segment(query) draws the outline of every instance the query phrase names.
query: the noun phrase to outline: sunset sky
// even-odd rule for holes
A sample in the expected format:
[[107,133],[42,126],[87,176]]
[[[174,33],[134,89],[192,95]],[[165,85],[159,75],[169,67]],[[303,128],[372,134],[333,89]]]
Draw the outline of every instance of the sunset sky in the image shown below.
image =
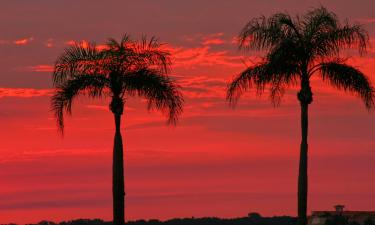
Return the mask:
[[[323,5],[337,13],[340,18],[363,24],[369,32],[372,46],[363,58],[354,52],[349,60],[375,81],[375,0],[346,1],[280,0],[253,1],[249,0],[199,0],[179,1],[175,0],[99,1],[2,0],[0,6],[0,223],[26,223],[37,222],[43,219],[57,221],[79,218],[97,218],[112,220],[111,168],[114,122],[108,107],[109,99],[93,100],[82,98],[75,102],[73,116],[67,118],[65,137],[59,136],[50,106],[50,97],[52,93],[51,72],[55,60],[71,42],[92,41],[102,45],[108,37],[120,38],[126,32],[136,39],[143,35],[156,36],[171,49],[174,62],[171,74],[182,88],[185,99],[184,113],[176,127],[166,126],[164,116],[158,112],[148,112],[144,100],[136,98],[127,100],[123,121],[126,197],[126,220],[137,219],[216,216],[221,217],[239,217],[255,211],[267,216],[278,215],[296,215],[298,162],[300,136],[299,107],[295,88],[286,93],[280,107],[274,108],[266,94],[258,99],[252,91],[245,95],[234,110],[225,102],[225,88],[230,79],[259,57],[261,53],[252,52],[245,54],[237,49],[235,38],[243,26],[252,18],[281,11],[296,14]],[[359,98],[333,89],[315,77],[312,84],[315,99],[310,108],[309,167],[309,211],[331,209],[334,204],[343,204],[353,210],[375,210],[375,112],[369,113]]]

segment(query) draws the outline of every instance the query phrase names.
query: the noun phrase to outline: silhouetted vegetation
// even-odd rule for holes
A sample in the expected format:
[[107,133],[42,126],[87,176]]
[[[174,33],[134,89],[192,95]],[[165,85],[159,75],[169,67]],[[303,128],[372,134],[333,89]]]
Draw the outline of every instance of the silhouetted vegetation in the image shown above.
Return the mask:
[[170,68],[171,61],[169,52],[161,48],[161,44],[154,37],[149,40],[134,41],[127,34],[119,42],[110,38],[104,48],[100,48],[93,43],[85,45],[76,44],[68,48],[56,61],[53,74],[53,83],[56,89],[51,101],[58,126],[63,133],[64,127],[64,114],[71,114],[73,102],[80,96],[84,95],[94,98],[110,97],[111,101],[109,107],[114,116],[115,124],[115,133],[113,153],[113,176],[112,183],[114,225],[123,225],[125,220],[124,209],[125,190],[124,185],[123,146],[121,132],[121,120],[127,98],[137,96],[144,97],[147,101],[149,110],[154,109],[159,110],[166,114],[169,124],[175,124],[182,112],[183,98],[178,86],[168,75]]
[[[214,217],[200,218],[177,218],[164,221],[161,221],[154,219],[146,221],[146,220],[129,221],[124,224],[129,225],[297,225],[297,218],[293,217],[286,216],[264,217],[260,216],[260,214],[249,215],[249,217],[236,218],[224,219]],[[76,219],[78,220],[67,221],[56,223],[49,221],[42,221],[36,224],[26,224],[29,225],[112,225],[112,222],[108,222],[98,219]],[[11,225],[16,225],[15,223]]]
[[368,219],[367,219],[364,221],[364,225],[375,225],[375,220],[374,220],[370,218]]
[[[349,225],[350,223],[349,224],[348,218],[345,217],[340,215],[335,215],[337,216],[333,216],[333,217],[326,220],[325,225]],[[350,224],[352,225],[353,225],[355,224]]]
[[260,62],[251,66],[236,76],[228,86],[227,99],[234,106],[242,94],[253,87],[260,96],[268,87],[270,98],[275,106],[279,104],[286,90],[292,86],[300,87],[297,97],[300,103],[301,115],[301,137],[298,184],[298,209],[299,225],[307,225],[308,159],[308,109],[313,100],[313,93],[310,83],[311,77],[319,76],[324,81],[335,88],[354,94],[362,99],[367,109],[372,109],[375,105],[374,89],[368,77],[355,67],[349,65],[347,59],[340,55],[341,50],[351,48],[357,48],[360,54],[364,54],[369,43],[369,33],[360,25],[352,25],[347,22],[341,23],[335,13],[329,11],[323,7],[309,10],[305,15],[293,17],[287,13],[277,13],[267,18],[263,16],[251,20],[242,30],[239,36],[240,43],[239,48],[246,50],[264,51],[267,53]]

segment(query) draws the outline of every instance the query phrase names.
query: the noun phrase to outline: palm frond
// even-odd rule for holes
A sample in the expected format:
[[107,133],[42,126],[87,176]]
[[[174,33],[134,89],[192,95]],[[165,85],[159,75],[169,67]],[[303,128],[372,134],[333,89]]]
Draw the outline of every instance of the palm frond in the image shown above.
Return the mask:
[[130,35],[125,33],[122,37],[120,42],[120,46],[126,46],[130,43],[132,43],[132,39],[131,39]]
[[293,19],[288,13],[278,13],[273,16],[269,18],[275,22],[273,23],[279,24],[280,27],[284,34],[289,37],[293,35],[294,36],[300,37],[301,36],[300,23],[298,15],[297,17]]
[[295,69],[297,67],[290,65],[284,64],[278,65],[273,62],[267,61],[248,68],[244,71],[235,77],[229,84],[227,88],[227,101],[229,101],[230,105],[235,106],[237,102],[242,94],[255,86],[256,91],[257,95],[261,95],[265,90],[266,87],[269,86],[270,92],[270,98],[274,105],[278,105],[285,91],[285,88],[296,83],[298,76]]
[[247,23],[240,33],[239,37],[240,43],[239,47],[241,48],[259,50],[266,50],[276,45],[286,37],[292,37],[296,38],[300,36],[300,32],[298,26],[294,20],[288,14],[284,13],[277,13],[267,19],[267,18],[263,16],[258,18],[256,18]]
[[323,32],[333,31],[333,30],[337,29],[340,24],[338,18],[336,14],[330,11],[329,11],[324,7],[320,7],[309,11],[304,15],[302,25],[303,23],[303,33],[306,38],[308,41],[312,41],[319,36]]
[[96,75],[81,75],[74,78],[75,79],[68,80],[61,84],[56,87],[56,91],[51,100],[52,111],[54,112],[59,130],[63,133],[64,127],[64,112],[71,115],[72,109],[72,105],[75,98],[79,95],[83,95],[87,94],[91,97],[101,97],[104,93],[105,88],[108,87],[108,80],[104,76]]
[[167,76],[162,74],[157,70],[147,69],[143,69],[123,76],[124,90],[126,94],[132,95],[136,95],[147,98],[148,104],[148,110],[155,109],[160,110],[167,115],[169,124],[175,124],[183,110],[183,106],[184,100],[179,86]]
[[119,42],[118,43],[116,39],[112,38],[108,38],[107,43],[106,41],[106,45],[110,48],[109,49],[113,50],[117,50],[121,48],[121,44]]
[[113,70],[117,70],[119,72],[125,72],[131,70],[136,71],[145,68],[150,67],[159,70],[163,73],[169,72],[171,63],[171,58],[170,54],[167,50],[163,48],[163,44],[158,42],[158,41],[154,36],[148,40],[145,36],[139,41],[132,41],[128,35],[124,35],[124,36],[119,43],[114,39],[109,39],[107,43],[109,48],[103,51],[106,56],[113,64]]
[[375,106],[375,90],[367,76],[357,69],[338,60],[330,62],[324,63],[321,64],[320,68],[322,79],[329,82],[333,86],[340,90],[353,93],[357,95],[362,99],[366,106],[369,110]]
[[129,35],[125,33],[120,40],[120,41],[115,40],[117,39],[112,38],[108,38],[106,45],[113,51],[120,51],[118,50],[123,49],[130,45],[134,42]]
[[365,53],[369,42],[369,36],[366,30],[360,25],[351,25],[346,22],[343,26],[339,26],[335,29],[327,30],[323,30],[319,33],[316,36],[311,42],[312,48],[311,47],[312,54],[321,57],[337,57],[341,49],[357,47],[361,55]]
[[274,66],[274,70],[282,71],[289,74],[298,72],[298,68],[302,63],[304,59],[304,49],[302,45],[301,47],[297,41],[291,38],[285,38],[277,45],[270,49],[266,56],[266,59],[273,68]]
[[58,58],[55,64],[53,75],[53,85],[57,86],[74,77],[80,74],[84,74],[93,73],[100,68],[100,64],[104,56],[100,51],[98,51],[95,43],[88,43],[88,45],[84,45],[76,44],[65,49],[64,53]]
[[299,77],[299,61],[301,57],[299,52],[299,48],[293,39],[285,38],[269,52],[263,62],[257,65],[250,67],[234,78],[232,82],[229,84],[227,92],[227,99],[232,106],[234,106],[243,92],[248,90],[255,85],[257,94],[260,95],[264,92],[266,86],[269,85],[270,91],[270,98],[274,105],[278,105],[280,102],[286,87],[296,84]]
[[144,67],[155,67],[153,68],[159,70],[163,73],[169,72],[171,63],[171,56],[169,52],[163,48],[164,43],[160,43],[156,37],[152,37],[148,40],[145,35],[141,40],[135,43],[134,48],[136,54],[135,59],[138,63]]

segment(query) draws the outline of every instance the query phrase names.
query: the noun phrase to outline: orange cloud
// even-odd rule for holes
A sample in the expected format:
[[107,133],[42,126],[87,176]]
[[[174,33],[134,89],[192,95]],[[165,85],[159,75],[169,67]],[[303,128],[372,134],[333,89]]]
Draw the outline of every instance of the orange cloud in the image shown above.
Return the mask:
[[194,99],[205,98],[225,98],[225,93],[226,81],[223,79],[210,78],[206,76],[198,76],[194,77],[190,77],[185,79],[180,80],[179,83],[182,87],[184,96],[188,98]]
[[79,44],[84,48],[88,48],[89,44],[89,42],[85,40],[82,40]]
[[193,48],[173,47],[170,46],[166,48],[172,53],[175,67],[187,67],[189,68],[197,66],[205,66],[220,65],[224,65],[230,67],[242,67],[243,63],[241,62],[242,56],[236,55],[232,55],[227,51],[211,51],[210,46],[197,47]]
[[[87,48],[89,44],[90,43],[86,40],[83,40],[79,41],[69,40],[71,41],[67,41],[66,44],[69,45],[75,45],[77,44],[83,47],[83,48]],[[98,51],[102,50],[107,49],[107,46],[104,44],[100,44],[102,45],[96,45],[97,50],[100,50]]]
[[217,38],[213,38],[215,39],[207,39],[201,44],[206,45],[217,45],[224,44],[225,42],[224,40]]
[[29,38],[19,39],[12,42],[16,45],[25,45],[34,40],[34,38],[32,37]]
[[49,39],[48,39],[46,43],[45,42],[46,47],[50,48],[53,47],[53,39],[51,38]]
[[25,98],[36,97],[47,96],[51,96],[53,92],[53,89],[42,89],[22,88],[0,88],[0,98],[7,97],[16,97]]
[[75,45],[76,43],[76,41],[71,40],[64,43],[68,44],[66,45]]
[[239,39],[236,35],[234,38],[233,36],[230,42],[230,43],[234,45],[238,45],[239,43]]
[[222,32],[218,32],[220,33],[216,33],[210,34],[205,36],[205,38],[216,38],[221,37],[225,34]]
[[47,65],[41,64],[43,65],[38,65],[29,67],[30,70],[34,72],[52,72],[54,69],[55,68],[51,65]]
[[98,45],[97,44],[96,49],[100,51],[103,50],[108,49],[107,45]]
[[226,41],[224,41],[221,37],[225,34],[223,33],[216,33],[212,34],[206,35],[202,37],[202,45],[218,45],[226,43]]
[[75,45],[77,44],[83,47],[83,48],[87,48],[89,44],[90,43],[86,40],[83,40],[79,41],[69,40],[71,41],[67,41],[66,44],[69,45]]

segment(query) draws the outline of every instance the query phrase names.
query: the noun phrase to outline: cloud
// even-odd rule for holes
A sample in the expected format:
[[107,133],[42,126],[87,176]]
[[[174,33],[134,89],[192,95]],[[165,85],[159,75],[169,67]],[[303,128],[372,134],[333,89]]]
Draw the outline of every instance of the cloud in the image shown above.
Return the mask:
[[224,40],[217,38],[213,38],[215,39],[208,39],[206,40],[201,44],[206,45],[217,45],[224,44],[225,42]]
[[65,42],[66,44],[71,46],[75,45],[79,45],[84,48],[87,48],[89,44],[89,41],[85,40],[78,41],[72,40],[68,40],[70,41]]
[[47,40],[45,44],[46,47],[51,48],[53,47],[53,39],[51,38]]
[[52,65],[41,64],[41,65],[32,66],[28,67],[28,69],[34,72],[53,72],[54,68]]
[[203,39],[202,45],[219,45],[224,44],[227,42],[225,41],[221,38],[224,34],[225,33],[213,33],[215,34],[206,35],[202,37],[202,41]]
[[230,67],[243,67],[243,63],[241,62],[242,56],[238,55],[232,55],[227,51],[213,51],[208,44],[207,46],[189,48],[181,47],[176,47],[170,46],[166,48],[171,52],[174,61],[173,66],[176,67],[183,67],[190,68],[198,66],[205,66],[222,65]]
[[64,42],[68,45],[75,45],[76,43],[76,41],[72,40],[68,40],[70,41]]
[[51,96],[53,92],[53,89],[42,89],[24,88],[0,88],[0,98],[7,97],[14,97],[27,98],[34,97]]
[[14,40],[3,40],[5,39],[0,40],[0,45],[10,45],[12,44],[22,46],[20,45],[25,45],[29,43],[35,39],[33,37],[29,37],[29,38],[18,39]]
[[240,42],[239,38],[236,36],[232,37],[232,38],[230,42],[232,45],[238,45]]
[[205,76],[195,76],[197,77],[182,79],[178,82],[182,87],[184,96],[191,98],[223,98],[225,97],[225,93],[226,81],[223,79],[210,78]]
[[103,50],[108,49],[107,45],[101,44],[103,45],[96,45],[96,49],[100,51]]
[[362,23],[375,23],[375,18],[361,18],[356,20],[359,22]]
[[[77,41],[71,40],[64,43],[66,43],[66,44],[71,46],[75,45],[79,45],[84,48],[87,48],[91,42],[90,42],[86,40]],[[108,49],[107,45],[105,44],[96,44],[96,49],[100,51],[103,50]]]
[[25,45],[34,40],[34,38],[32,37],[28,38],[27,38],[15,40],[14,39],[13,44],[18,45]]

